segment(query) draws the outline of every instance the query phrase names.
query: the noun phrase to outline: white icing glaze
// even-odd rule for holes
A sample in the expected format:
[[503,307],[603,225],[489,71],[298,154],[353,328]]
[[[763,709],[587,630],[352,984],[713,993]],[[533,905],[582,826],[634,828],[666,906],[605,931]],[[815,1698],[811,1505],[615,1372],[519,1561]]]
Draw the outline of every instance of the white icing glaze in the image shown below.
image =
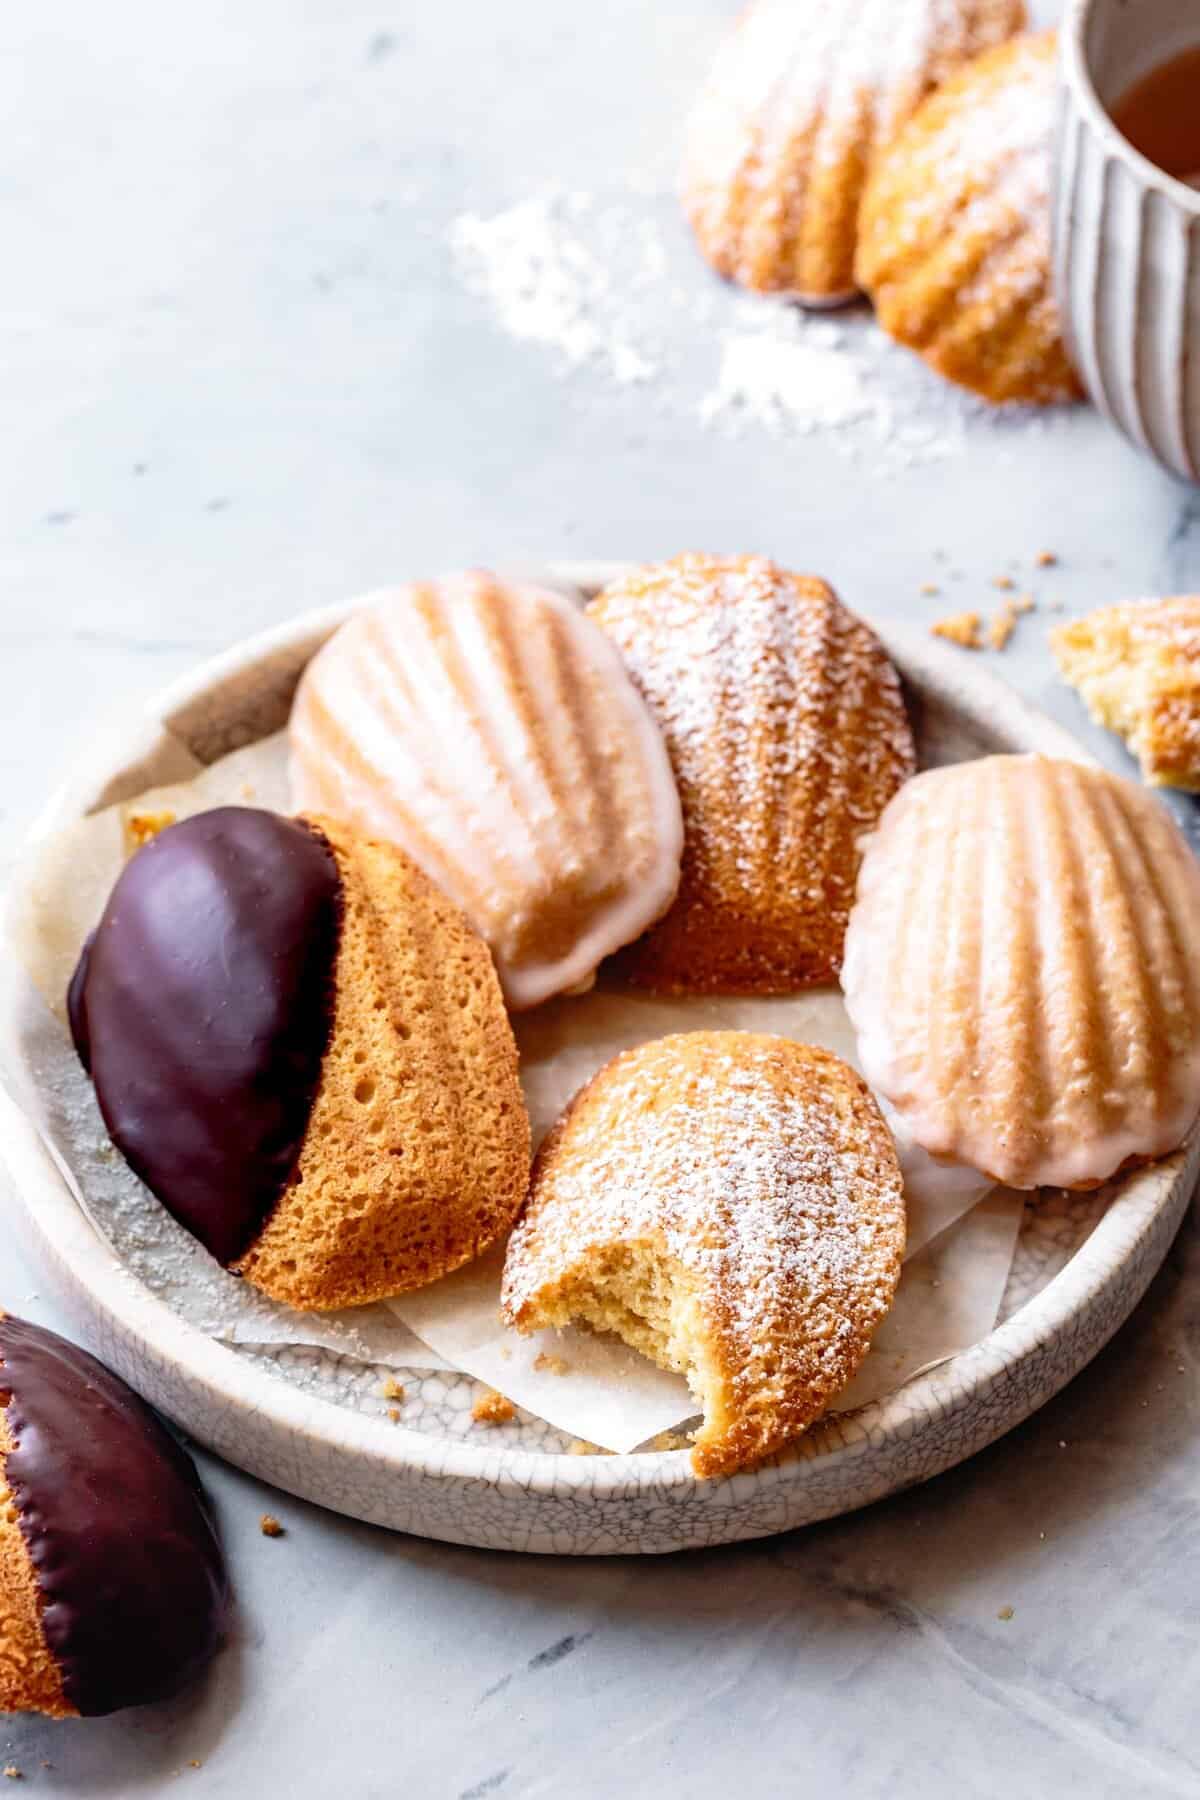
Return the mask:
[[465,912],[489,943],[510,1005],[523,1008],[588,980],[601,959],[639,935],[669,906],[678,883],[683,826],[678,797],[660,732],[605,635],[562,595],[526,584],[508,584],[475,572],[372,594],[311,663],[300,685],[290,724],[293,799],[298,810],[329,813],[405,849]]
[[1179,1145],[1200,1108],[1200,869],[1164,807],[1137,786],[1100,770],[1036,757],[992,757],[919,775],[891,803],[866,849],[846,941],[843,986],[865,1076],[894,1108],[916,1142],[936,1157],[955,1157],[1013,1186],[1080,1186],[1105,1180],[1129,1160],[1160,1157]]

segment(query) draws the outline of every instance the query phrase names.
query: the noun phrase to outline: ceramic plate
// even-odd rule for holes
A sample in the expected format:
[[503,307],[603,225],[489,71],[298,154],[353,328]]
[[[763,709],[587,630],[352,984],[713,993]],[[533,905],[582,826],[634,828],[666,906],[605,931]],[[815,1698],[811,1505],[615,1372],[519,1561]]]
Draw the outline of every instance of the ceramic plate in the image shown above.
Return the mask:
[[[254,1475],[327,1507],[394,1529],[485,1547],[580,1554],[669,1551],[766,1535],[853,1509],[945,1470],[1014,1427],[1072,1378],[1121,1324],[1147,1287],[1184,1215],[1200,1160],[1198,1135],[1172,1157],[1087,1195],[1040,1194],[1027,1206],[999,1325],[982,1343],[881,1401],[817,1424],[786,1457],[724,1481],[696,1482],[685,1451],[578,1457],[551,1427],[519,1421],[487,1435],[467,1430],[473,1381],[454,1373],[407,1376],[403,1425],[383,1417],[378,1397],[383,1371],[318,1350],[229,1348],[201,1334],[131,1275],[78,1207],[33,1128],[3,1096],[3,1146],[29,1247],[90,1346],[193,1437]],[[177,684],[60,789],[39,830],[143,791],[172,737],[205,763],[282,727],[299,673],[349,607],[312,614],[244,644]],[[1006,749],[1086,759],[1070,735],[1027,705],[976,660],[917,635],[885,627],[881,633],[906,683],[923,766]],[[588,593],[617,572],[615,566],[554,565],[539,578]]]

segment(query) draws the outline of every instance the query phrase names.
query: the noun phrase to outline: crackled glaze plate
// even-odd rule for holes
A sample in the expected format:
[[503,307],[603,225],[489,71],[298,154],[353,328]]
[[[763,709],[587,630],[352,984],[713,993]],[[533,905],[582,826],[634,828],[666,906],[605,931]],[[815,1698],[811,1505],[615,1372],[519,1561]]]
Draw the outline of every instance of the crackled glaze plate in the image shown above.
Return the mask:
[[[522,1416],[486,1434],[471,1430],[470,1409],[478,1384],[454,1371],[406,1373],[402,1423],[388,1419],[378,1400],[386,1370],[318,1348],[227,1346],[203,1334],[127,1268],[80,1208],[34,1127],[1,1095],[3,1148],[17,1197],[17,1216],[31,1249],[90,1346],[193,1437],[246,1470],[307,1499],[382,1526],[461,1543],[551,1553],[661,1552],[766,1535],[850,1510],[937,1474],[1004,1434],[1068,1382],[1111,1336],[1143,1294],[1182,1220],[1200,1165],[1200,1134],[1170,1158],[1083,1196],[1044,1191],[1027,1205],[998,1325],[984,1341],[876,1403],[820,1422],[783,1458],[725,1481],[697,1482],[684,1450],[579,1457],[555,1429]],[[39,831],[139,793],[156,780],[178,744],[206,764],[283,726],[299,673],[349,608],[312,614],[244,644],[175,685],[57,794]],[[885,627],[880,632],[905,679],[923,766],[999,751],[1027,749],[1084,760],[1077,742],[974,661],[916,634]],[[616,565],[552,565],[539,578],[587,594],[617,573]]]

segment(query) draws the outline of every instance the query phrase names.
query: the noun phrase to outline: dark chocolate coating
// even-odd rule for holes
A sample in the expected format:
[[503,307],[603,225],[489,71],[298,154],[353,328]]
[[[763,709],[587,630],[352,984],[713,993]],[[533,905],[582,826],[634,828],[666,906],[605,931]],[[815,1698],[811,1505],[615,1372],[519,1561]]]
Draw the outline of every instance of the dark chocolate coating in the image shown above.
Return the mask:
[[303,1142],[331,1028],[334,970],[341,915],[341,886],[334,854],[313,827],[264,811],[229,806],[199,814],[165,830],[141,849],[121,873],[71,982],[68,1003],[75,1044],[93,1083],[113,1143],[165,1206],[225,1266],[235,1262],[254,1241],[292,1174]]
[[191,1460],[144,1401],[94,1358],[52,1332],[0,1314],[0,1383],[13,1447],[4,1465],[42,1602],[42,1631],[61,1671],[64,1694],[81,1715],[101,1714],[167,1697],[193,1678],[216,1651],[224,1634],[230,1599],[227,1574],[209,1505]]

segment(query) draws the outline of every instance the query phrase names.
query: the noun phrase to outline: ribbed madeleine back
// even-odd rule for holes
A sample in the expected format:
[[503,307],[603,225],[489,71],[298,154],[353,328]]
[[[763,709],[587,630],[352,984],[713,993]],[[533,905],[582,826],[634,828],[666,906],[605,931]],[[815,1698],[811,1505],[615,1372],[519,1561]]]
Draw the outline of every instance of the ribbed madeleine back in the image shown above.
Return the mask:
[[872,630],[847,610],[824,581],[783,571],[764,558],[688,555],[635,571],[607,588],[588,609],[614,640],[664,733],[683,806],[685,842],[680,894],[664,919],[621,960],[634,982],[663,991],[783,992],[835,978],[857,869],[859,841],[916,763],[897,674]]
[[661,738],[606,639],[568,601],[547,591],[474,573],[399,589],[369,601],[313,660],[300,685],[290,725],[296,806],[343,819],[364,833],[400,845],[461,908],[490,944],[510,1005],[527,1006],[586,978],[604,956],[636,936],[669,905],[677,883],[682,829],[678,802]]
[[1166,810],[1136,785],[1090,766],[1035,757],[998,756],[925,773],[890,805],[866,851],[848,932],[843,984],[867,1079],[899,1110],[919,1143],[932,1153],[957,1158],[1013,1186],[1091,1186],[1130,1161],[1157,1157],[1176,1147],[1200,1110],[1200,869]]
[[978,52],[1003,41],[1025,24],[1024,0],[752,0],[723,41],[708,80],[696,101],[687,131],[684,204],[702,251],[722,274],[754,289],[784,291],[817,304],[845,299],[855,291],[854,261],[859,205],[871,162],[933,88]]
[[1011,401],[1041,403],[1071,398],[1081,391],[1063,345],[1051,278],[1050,171],[1056,68],[1054,33],[1016,38],[976,59],[927,99],[875,165],[861,205],[856,271],[886,331],[925,358],[942,375],[998,403]]

